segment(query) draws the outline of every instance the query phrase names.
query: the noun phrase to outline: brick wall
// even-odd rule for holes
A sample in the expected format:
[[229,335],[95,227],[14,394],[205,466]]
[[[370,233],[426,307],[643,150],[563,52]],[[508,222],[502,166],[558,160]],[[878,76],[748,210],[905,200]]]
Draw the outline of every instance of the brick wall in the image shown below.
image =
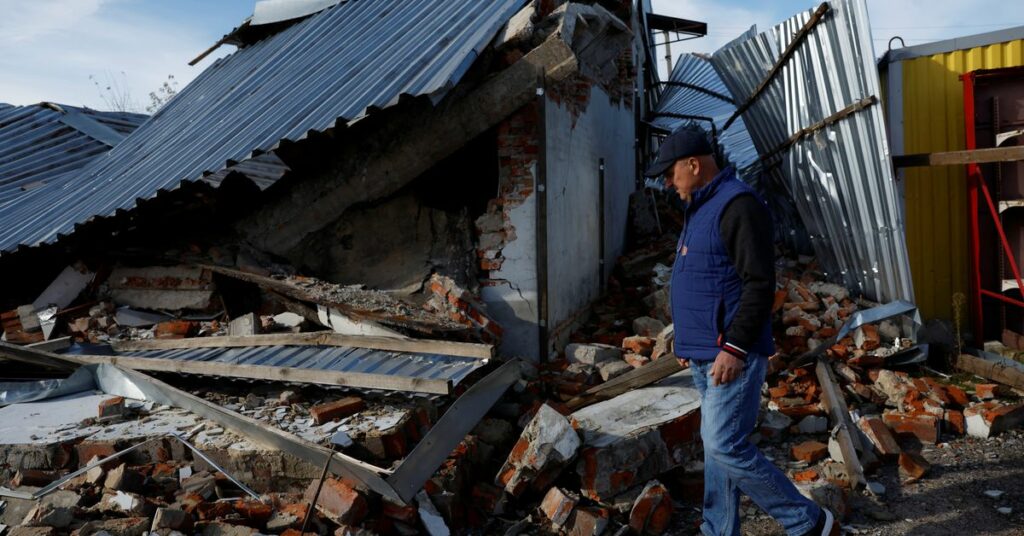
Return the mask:
[[481,269],[485,271],[500,270],[505,259],[502,255],[504,246],[516,239],[516,231],[509,216],[510,210],[521,205],[534,192],[534,174],[537,165],[540,145],[539,134],[539,107],[535,102],[524,107],[501,123],[497,130],[497,148],[499,160],[499,194],[488,203],[487,211],[475,221],[479,236],[477,253]]

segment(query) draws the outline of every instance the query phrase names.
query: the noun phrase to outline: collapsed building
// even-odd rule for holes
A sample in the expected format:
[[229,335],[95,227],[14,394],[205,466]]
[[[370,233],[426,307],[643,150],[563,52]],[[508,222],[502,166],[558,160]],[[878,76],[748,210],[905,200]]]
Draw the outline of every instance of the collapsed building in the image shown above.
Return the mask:
[[[947,436],[993,437],[1024,421],[1024,406],[1003,400],[1006,391],[988,382],[964,387],[911,376],[941,344],[921,335],[864,5],[851,1],[825,3],[761,34],[752,29],[710,57],[683,56],[663,83],[654,62],[657,35],[703,35],[704,24],[651,13],[649,2],[278,2],[256,2],[254,14],[211,47],[235,46],[147,120],[42,104],[38,108],[65,116],[45,122],[1,120],[14,108],[0,108],[0,153],[27,132],[28,146],[76,154],[58,126],[67,124],[104,145],[70,166],[58,166],[50,153],[25,151],[47,173],[27,174],[1,167],[0,267],[14,284],[0,298],[6,383],[0,384],[0,475],[7,504],[0,521],[27,533],[274,533],[397,534],[465,532],[664,533],[693,522],[675,508],[678,497],[698,503],[702,479],[699,396],[672,353],[667,283],[678,226],[672,200],[636,178],[663,134],[697,124],[772,204],[781,251],[774,317],[777,346],[756,439],[794,461],[789,473],[809,496],[843,513],[851,492],[881,493],[875,471],[891,460],[911,482],[928,473],[921,450]],[[998,362],[983,355],[960,363],[980,374]],[[84,126],[83,115],[122,134]],[[1009,364],[996,381],[1018,382]]]

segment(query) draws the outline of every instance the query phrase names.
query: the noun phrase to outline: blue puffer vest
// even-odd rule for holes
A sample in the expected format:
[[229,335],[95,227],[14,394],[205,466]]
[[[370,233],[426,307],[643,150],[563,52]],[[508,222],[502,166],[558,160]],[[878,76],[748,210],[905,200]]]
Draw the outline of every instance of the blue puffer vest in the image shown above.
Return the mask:
[[[684,213],[686,223],[677,246],[677,253],[671,280],[671,306],[675,333],[674,350],[677,356],[693,360],[713,360],[719,352],[724,334],[738,310],[742,287],[742,281],[720,235],[720,219],[725,208],[731,200],[742,195],[752,195],[762,200],[755,191],[736,177],[732,168],[725,168],[709,183],[693,193]],[[766,317],[756,342],[752,348],[742,348],[751,354],[770,355],[775,352],[770,319]]]

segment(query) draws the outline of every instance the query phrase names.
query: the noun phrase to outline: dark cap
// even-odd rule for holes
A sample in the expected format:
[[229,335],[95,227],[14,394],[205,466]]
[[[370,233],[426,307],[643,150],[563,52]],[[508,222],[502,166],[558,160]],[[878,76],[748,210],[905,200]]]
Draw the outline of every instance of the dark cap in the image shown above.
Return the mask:
[[709,155],[714,152],[704,133],[698,129],[683,127],[675,131],[665,138],[660,146],[655,162],[649,166],[644,175],[648,177],[656,177],[661,175],[678,160],[693,156]]

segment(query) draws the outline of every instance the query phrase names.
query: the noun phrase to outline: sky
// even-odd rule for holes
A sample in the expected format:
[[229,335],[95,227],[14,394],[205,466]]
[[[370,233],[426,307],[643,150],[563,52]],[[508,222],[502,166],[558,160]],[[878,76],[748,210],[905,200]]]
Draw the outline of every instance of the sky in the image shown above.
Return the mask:
[[[233,51],[235,47],[225,46],[193,68],[186,64],[252,13],[253,0],[0,0],[0,102],[23,105],[46,101],[110,110],[111,97],[127,98],[137,111],[143,112],[149,103],[149,95],[172,75],[179,90],[216,59]],[[984,0],[867,0],[877,56],[885,51],[889,38],[898,34],[909,45],[1024,25],[1024,9],[1010,8],[1015,2]],[[711,52],[755,24],[762,31],[799,11],[816,6],[818,2],[790,0],[652,0],[655,12],[708,22],[708,36],[672,45],[673,55],[682,52]]]

